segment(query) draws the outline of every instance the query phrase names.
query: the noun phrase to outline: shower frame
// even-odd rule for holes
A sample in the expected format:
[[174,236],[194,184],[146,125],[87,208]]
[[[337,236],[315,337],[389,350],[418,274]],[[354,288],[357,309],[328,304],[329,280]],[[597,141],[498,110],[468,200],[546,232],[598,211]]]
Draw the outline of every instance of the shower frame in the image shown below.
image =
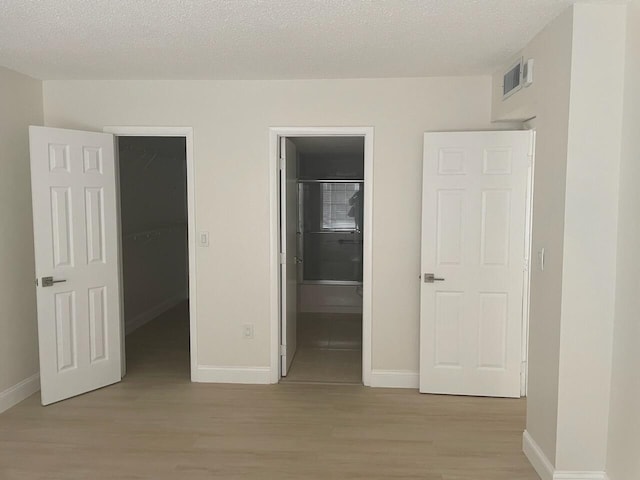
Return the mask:
[[[349,235],[355,234],[362,235],[362,230],[358,229],[325,229],[320,231],[310,232],[306,232],[304,226],[305,205],[303,199],[303,195],[301,187],[306,184],[322,184],[326,183],[339,184],[358,184],[364,187],[364,179],[298,179],[298,206],[299,210],[298,229],[299,235],[298,252],[302,258],[306,258],[305,247],[305,234],[328,235],[334,235],[338,234]],[[315,279],[305,279],[305,269],[306,265],[303,261],[299,266],[298,274],[300,285],[319,285],[350,286],[361,287],[364,283],[360,280]]]

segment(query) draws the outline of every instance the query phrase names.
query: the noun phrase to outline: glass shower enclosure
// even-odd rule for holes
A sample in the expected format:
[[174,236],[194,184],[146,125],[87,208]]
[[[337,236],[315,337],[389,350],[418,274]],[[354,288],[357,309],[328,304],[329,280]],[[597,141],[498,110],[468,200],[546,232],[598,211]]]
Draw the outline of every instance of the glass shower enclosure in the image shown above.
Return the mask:
[[362,285],[363,243],[362,239],[363,219],[363,192],[364,183],[362,179],[328,178],[301,178],[298,182],[299,214],[298,237],[298,249],[304,261],[300,264],[302,283],[313,284]]

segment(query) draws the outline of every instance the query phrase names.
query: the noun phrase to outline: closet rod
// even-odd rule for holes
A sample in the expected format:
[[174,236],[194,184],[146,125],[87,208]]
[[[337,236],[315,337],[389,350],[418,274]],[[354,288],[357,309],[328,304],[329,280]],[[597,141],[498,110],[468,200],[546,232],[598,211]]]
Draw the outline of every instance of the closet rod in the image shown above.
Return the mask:
[[145,239],[156,238],[164,232],[175,230],[181,230],[186,228],[187,224],[182,222],[171,224],[167,224],[146,230],[131,232],[124,232],[123,238],[136,240],[141,239]]

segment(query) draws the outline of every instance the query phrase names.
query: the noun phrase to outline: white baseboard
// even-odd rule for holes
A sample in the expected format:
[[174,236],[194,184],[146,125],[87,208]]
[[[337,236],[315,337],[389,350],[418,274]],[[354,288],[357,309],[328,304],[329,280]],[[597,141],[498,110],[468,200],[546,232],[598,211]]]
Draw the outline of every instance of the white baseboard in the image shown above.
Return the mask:
[[556,471],[553,476],[553,480],[608,480],[608,477],[605,472],[589,471]]
[[192,382],[211,383],[227,383],[250,384],[271,384],[271,371],[270,367],[221,367],[202,365],[198,365],[192,375]]
[[535,470],[542,480],[553,480],[554,473],[555,469],[553,465],[549,460],[540,447],[526,430],[523,432],[523,452]]
[[125,335],[128,335],[152,320],[180,303],[189,297],[181,293],[180,295],[170,298],[155,306],[140,314],[128,321],[125,321]]
[[1,413],[11,408],[38,391],[40,388],[40,376],[38,372],[30,377],[7,389],[1,392],[0,393],[0,413]]
[[400,388],[419,389],[419,376],[418,372],[407,370],[372,370],[370,377],[370,387],[387,388]]
[[605,472],[593,471],[565,471],[555,470],[555,468],[540,447],[526,430],[523,434],[523,451],[530,462],[542,480],[609,480]]

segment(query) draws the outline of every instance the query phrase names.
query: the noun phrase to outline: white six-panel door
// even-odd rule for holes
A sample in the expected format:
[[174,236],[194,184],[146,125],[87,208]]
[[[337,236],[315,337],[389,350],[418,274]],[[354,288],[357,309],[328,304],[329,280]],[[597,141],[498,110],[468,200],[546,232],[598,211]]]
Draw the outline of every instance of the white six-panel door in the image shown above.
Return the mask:
[[[37,290],[37,305],[42,405],[45,405],[121,381],[121,324],[116,178],[113,135],[107,134],[30,126],[30,146]],[[52,277],[53,284],[47,284],[46,277]]]
[[282,136],[280,149],[281,161],[280,179],[281,185],[281,290],[281,372],[283,377],[287,375],[296,351],[297,313],[298,261],[297,250],[298,208],[297,164],[297,152],[294,142]]
[[[420,351],[420,392],[427,393],[512,397],[520,397],[522,311],[525,261],[526,199],[532,133],[525,131],[502,131],[498,132],[468,132],[426,133],[424,138],[422,229]],[[433,282],[427,274],[433,274]]]

